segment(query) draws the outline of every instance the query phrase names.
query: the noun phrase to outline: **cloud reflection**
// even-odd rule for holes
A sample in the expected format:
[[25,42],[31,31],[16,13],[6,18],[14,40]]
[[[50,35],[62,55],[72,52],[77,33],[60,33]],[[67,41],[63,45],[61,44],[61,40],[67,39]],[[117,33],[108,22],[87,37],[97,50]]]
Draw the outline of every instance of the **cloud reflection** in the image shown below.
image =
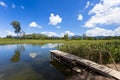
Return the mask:
[[54,48],[58,46],[63,45],[62,43],[56,44],[48,43],[50,44],[47,44],[40,47],[43,48]]
[[31,53],[28,55],[32,58],[37,58],[35,57],[39,54],[37,53]]

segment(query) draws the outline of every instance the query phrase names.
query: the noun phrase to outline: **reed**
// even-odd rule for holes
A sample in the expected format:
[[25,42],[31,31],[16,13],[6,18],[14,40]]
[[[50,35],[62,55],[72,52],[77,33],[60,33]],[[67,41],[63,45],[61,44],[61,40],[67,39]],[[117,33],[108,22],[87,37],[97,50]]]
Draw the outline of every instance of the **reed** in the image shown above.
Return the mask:
[[98,63],[106,64],[111,63],[113,62],[110,56],[110,54],[111,54],[116,63],[120,63],[120,41],[111,41],[105,42],[107,41],[103,42],[105,41],[98,42],[97,41],[93,42],[88,42],[76,43],[66,44],[58,47],[59,50],[70,53],[71,54],[73,54],[81,57],[87,59],[94,61]]

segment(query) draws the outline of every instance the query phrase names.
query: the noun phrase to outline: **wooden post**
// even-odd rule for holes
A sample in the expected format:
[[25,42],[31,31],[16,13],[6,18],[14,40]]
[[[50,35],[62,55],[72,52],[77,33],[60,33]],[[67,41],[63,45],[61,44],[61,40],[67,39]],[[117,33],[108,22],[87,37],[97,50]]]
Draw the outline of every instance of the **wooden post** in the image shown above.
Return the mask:
[[60,60],[57,61],[61,62],[61,59],[60,54],[58,59]]
[[53,54],[51,52],[50,60],[53,61]]
[[102,62],[102,55],[101,51],[99,51],[100,57],[99,55],[100,60],[100,64],[104,64]]
[[117,71],[119,71],[113,58],[111,54],[111,52],[108,52],[112,60],[115,67]]
[[52,62],[52,54],[50,54],[50,59]]
[[87,57],[88,61],[90,58],[90,49],[88,49],[88,53]]

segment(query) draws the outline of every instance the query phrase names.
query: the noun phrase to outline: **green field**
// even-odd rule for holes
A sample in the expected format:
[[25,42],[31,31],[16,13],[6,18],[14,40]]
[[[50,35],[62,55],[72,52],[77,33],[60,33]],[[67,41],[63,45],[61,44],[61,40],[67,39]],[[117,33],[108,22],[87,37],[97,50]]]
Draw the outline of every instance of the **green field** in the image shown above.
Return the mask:
[[62,43],[75,45],[73,44],[77,45],[78,44],[86,44],[90,43],[95,44],[107,42],[120,42],[120,40],[71,40],[67,41],[63,40],[43,40],[35,39],[37,40],[33,39],[21,39],[23,40],[19,39],[0,39],[0,44],[25,44],[23,43],[28,44],[40,44],[53,43]]

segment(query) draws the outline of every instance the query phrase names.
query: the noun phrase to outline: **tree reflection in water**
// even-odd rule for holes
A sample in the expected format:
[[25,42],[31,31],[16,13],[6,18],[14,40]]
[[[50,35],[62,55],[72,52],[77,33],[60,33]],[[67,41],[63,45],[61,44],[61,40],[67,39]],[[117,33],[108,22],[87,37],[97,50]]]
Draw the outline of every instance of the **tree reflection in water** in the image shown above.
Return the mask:
[[16,50],[15,53],[11,59],[12,62],[19,62],[20,60],[20,55],[21,55],[19,50]]
[[22,44],[18,45],[17,44],[17,48],[14,53],[14,54],[10,60],[13,62],[19,62],[20,60],[21,53],[25,50],[24,45]]

